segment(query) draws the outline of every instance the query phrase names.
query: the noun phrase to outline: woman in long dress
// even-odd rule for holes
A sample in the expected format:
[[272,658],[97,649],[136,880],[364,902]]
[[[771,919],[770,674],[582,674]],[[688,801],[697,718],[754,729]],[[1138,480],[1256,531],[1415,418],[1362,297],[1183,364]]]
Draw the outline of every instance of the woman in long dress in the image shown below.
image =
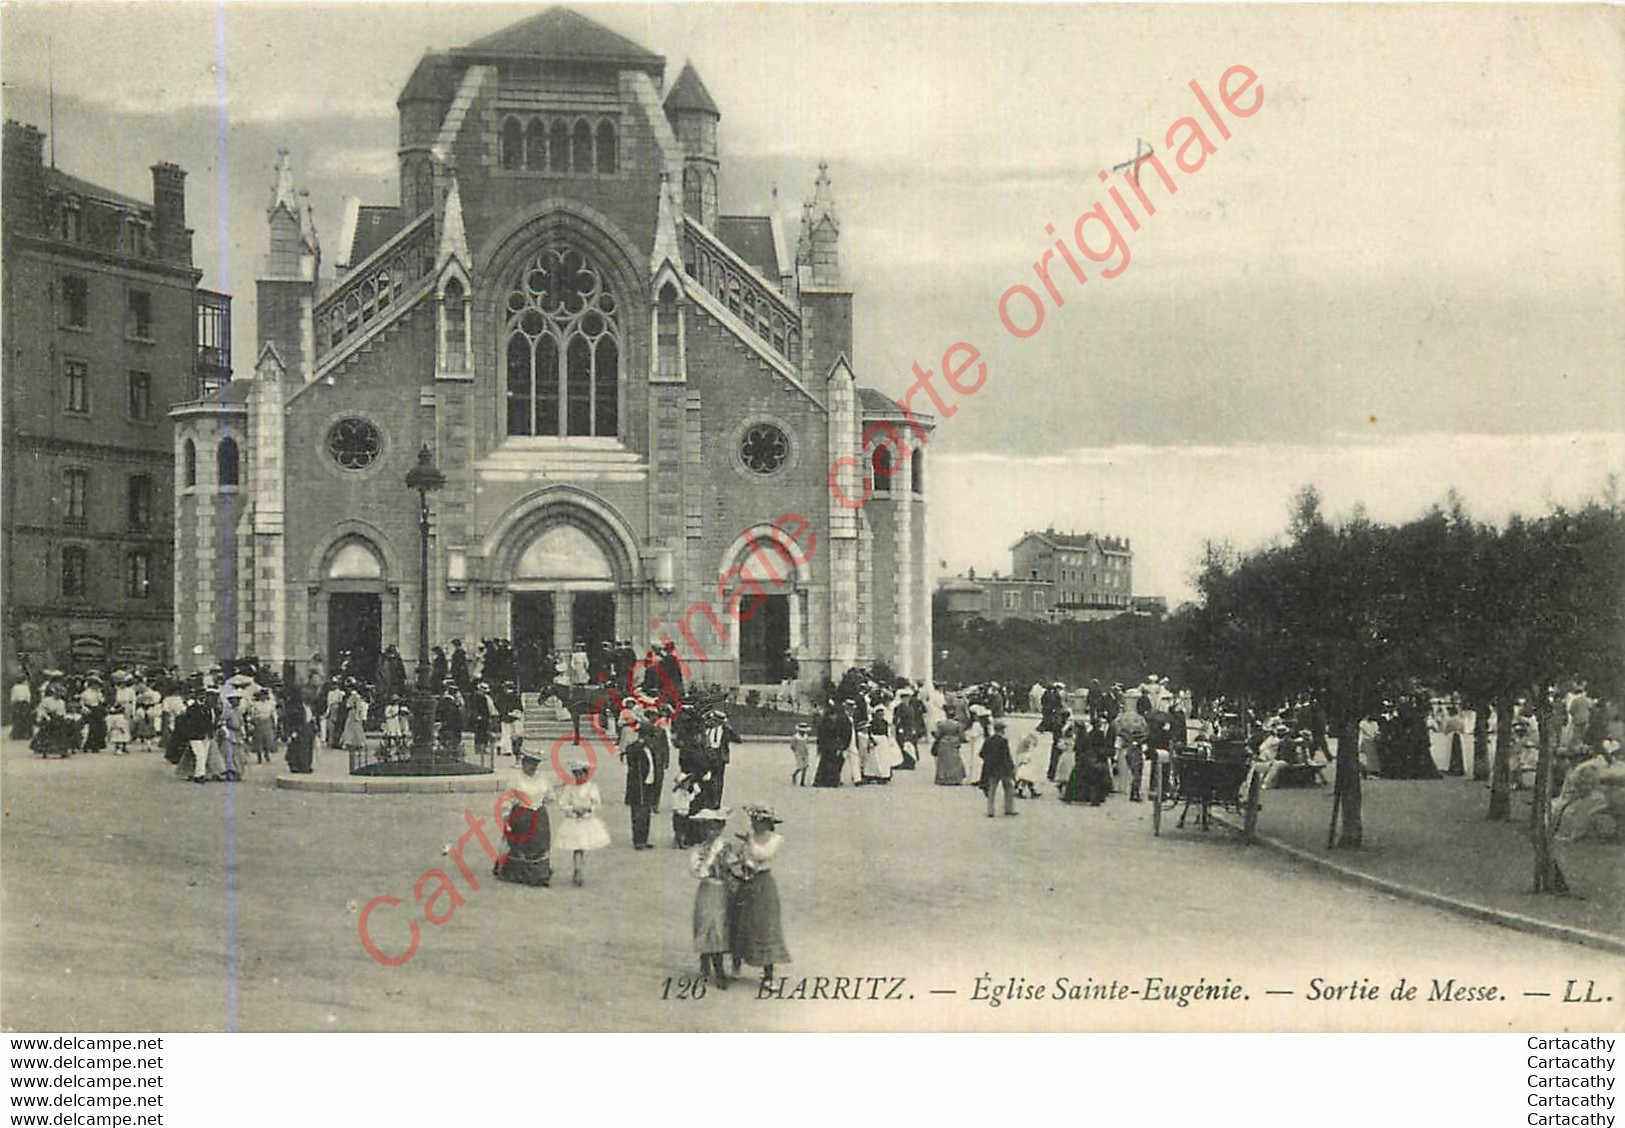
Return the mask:
[[790,962],[790,955],[784,941],[778,892],[771,870],[772,863],[783,844],[783,838],[774,829],[781,821],[769,807],[746,807],[751,823],[751,832],[742,836],[734,873],[738,881],[731,902],[731,948],[733,969],[736,975],[742,962],[761,969],[764,982],[772,979],[775,965]]
[[890,735],[891,726],[884,705],[873,709],[861,761],[861,781],[866,784],[889,784],[898,757]]
[[525,749],[521,738],[517,754],[518,763],[507,776],[500,809],[502,832],[507,850],[493,870],[501,880],[534,886],[549,886],[551,878],[550,852],[552,845],[551,825],[545,805],[553,787],[539,750]]
[[584,860],[586,852],[610,846],[611,839],[607,828],[597,813],[602,804],[602,797],[597,783],[589,779],[589,765],[582,760],[571,764],[573,783],[563,789],[558,803],[562,817],[553,845],[560,851],[570,851],[572,859],[572,883],[580,887],[584,880]]
[[283,723],[287,731],[286,760],[290,771],[297,774],[310,774],[313,770],[313,750],[316,733],[316,718],[299,686],[290,684],[284,691],[283,708]]
[[945,716],[936,726],[931,752],[936,761],[934,782],[938,785],[957,786],[965,781],[965,768],[959,750],[963,735],[963,731],[958,722],[950,716]]
[[725,809],[707,809],[695,815],[695,824],[704,838],[690,853],[690,870],[698,880],[693,915],[694,944],[701,960],[701,975],[708,978],[721,989],[727,989],[728,983],[723,960],[731,948],[729,917],[730,903],[730,868],[736,864],[737,844],[723,836],[729,814]]

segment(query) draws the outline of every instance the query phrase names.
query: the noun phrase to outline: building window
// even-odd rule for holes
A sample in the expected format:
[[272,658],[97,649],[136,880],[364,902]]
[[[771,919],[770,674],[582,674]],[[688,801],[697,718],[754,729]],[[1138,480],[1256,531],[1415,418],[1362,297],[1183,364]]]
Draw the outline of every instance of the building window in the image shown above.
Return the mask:
[[561,121],[555,121],[551,127],[549,137],[549,162],[552,173],[566,173],[570,171],[569,135],[568,127]]
[[595,266],[578,250],[550,246],[537,254],[520,273],[507,299],[507,335],[505,354],[507,401],[506,433],[511,436],[612,437],[618,435],[619,347],[617,303]]
[[592,129],[585,120],[578,120],[574,126],[572,149],[572,166],[577,173],[590,173],[593,169],[593,142]]
[[141,340],[151,340],[153,336],[153,322],[151,296],[148,292],[134,289],[127,291],[126,336]]
[[1016,610],[1018,606],[1019,593],[1013,590],[1004,592],[1004,606],[1006,610]]
[[597,157],[597,172],[602,173],[613,173],[617,171],[618,163],[618,154],[615,129],[614,125],[608,121],[602,121],[596,130]]
[[665,380],[674,380],[678,378],[680,365],[677,297],[675,287],[669,284],[661,292],[657,314],[657,359],[659,377]]
[[349,470],[361,470],[371,465],[377,458],[381,450],[381,435],[377,427],[369,421],[361,418],[346,418],[335,423],[328,433],[326,447],[332,458],[342,467]]
[[70,328],[85,329],[89,327],[88,297],[88,284],[85,278],[70,275],[62,278],[60,289],[63,306],[63,325]]
[[75,527],[83,527],[87,521],[88,471],[81,468],[69,468],[64,475],[64,506],[63,515],[65,524]]
[[923,447],[913,451],[910,457],[911,471],[911,489],[914,494],[924,495],[923,454]]
[[446,283],[443,300],[444,322],[444,344],[445,366],[447,371],[460,372],[466,370],[466,313],[464,291],[459,281],[454,278]]
[[754,473],[765,475],[775,473],[785,465],[789,454],[789,439],[783,430],[771,423],[758,423],[746,429],[741,442],[740,457],[745,466]]
[[80,205],[77,199],[70,198],[62,202],[58,215],[58,230],[61,239],[71,242],[79,242],[82,237],[82,229]]
[[220,442],[217,455],[218,465],[218,484],[222,486],[237,486],[239,482],[239,467],[238,446],[233,438],[225,437]]
[[683,178],[683,189],[684,211],[690,217],[703,222],[703,177],[698,167],[690,166],[684,169]]
[[523,163],[523,127],[518,118],[510,116],[505,118],[502,124],[499,141],[499,160],[502,168],[506,170],[519,170]]
[[151,596],[151,554],[145,550],[131,552],[127,557],[125,582],[126,596],[133,599],[145,599]]
[[153,514],[153,486],[151,478],[146,475],[132,475],[128,481],[128,524],[131,531],[145,531],[151,527]]
[[195,442],[190,438],[185,441],[183,449],[183,458],[182,479],[185,486],[194,487],[197,483],[197,456]]
[[1042,610],[1045,605],[1045,593],[1041,591],[1036,590],[1031,593],[1032,607],[1036,610]]
[[545,122],[538,118],[531,118],[525,129],[525,165],[531,172],[545,172],[547,168],[547,128]]
[[88,382],[88,366],[85,362],[76,360],[66,360],[65,365],[65,410],[72,413],[85,414],[90,411]]
[[150,421],[152,417],[152,382],[151,373],[133,370],[128,373],[128,409],[130,418],[139,421]]
[[62,549],[61,593],[64,598],[83,598],[87,593],[88,553],[82,546],[67,546]]
[[873,491],[878,494],[891,492],[891,482],[894,472],[892,452],[889,445],[883,443],[872,450],[871,461]]

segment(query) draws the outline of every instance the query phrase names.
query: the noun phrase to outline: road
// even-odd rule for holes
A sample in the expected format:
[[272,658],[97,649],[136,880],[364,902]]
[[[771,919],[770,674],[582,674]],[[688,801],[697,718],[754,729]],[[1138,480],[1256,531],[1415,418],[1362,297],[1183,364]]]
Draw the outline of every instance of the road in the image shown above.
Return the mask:
[[[617,764],[602,777],[614,847],[590,855],[586,885],[531,889],[494,882],[477,843],[468,847],[474,890],[441,851],[465,831],[465,809],[488,819],[496,796],[307,794],[274,789],[269,768],[236,785],[183,783],[156,754],[40,761],[9,740],[0,745],[0,961],[0,1019],[8,1029],[139,1030],[774,1030],[1071,1029],[1094,1030],[1598,1030],[1620,1026],[1619,1003],[1561,1003],[1569,980],[1603,998],[1625,999],[1625,959],[1452,916],[1308,874],[1219,830],[1151,834],[1145,807],[1114,799],[1101,809],[1071,809],[1050,798],[1019,803],[1020,817],[988,820],[976,789],[933,787],[929,771],[899,774],[891,786],[831,791],[791,787],[791,756],[783,744],[749,743],[735,751],[727,800],[773,802],[785,818],[786,846],[775,866],[793,962],[779,970],[793,999],[759,999],[751,979],[698,999],[677,997],[695,967],[689,936],[693,890],[686,853],[670,848],[670,816],[656,816],[659,850],[632,852]],[[440,867],[464,899],[444,925],[427,924],[413,894],[421,874]],[[374,911],[370,933],[385,955],[405,952],[412,920],[420,931],[418,950],[402,967],[383,967],[362,949],[358,910],[383,893],[402,900]],[[1434,981],[1497,988],[1495,1001],[1427,1002]],[[1119,999],[1056,1000],[1057,978],[1135,993]],[[1180,1004],[1150,995],[1199,981],[1232,996]],[[1378,998],[1309,1001],[1315,979],[1358,996],[1375,984]],[[976,998],[981,975],[985,993],[996,983],[1044,993],[1011,1002]],[[1421,989],[1412,1001],[1389,999],[1401,976]]]

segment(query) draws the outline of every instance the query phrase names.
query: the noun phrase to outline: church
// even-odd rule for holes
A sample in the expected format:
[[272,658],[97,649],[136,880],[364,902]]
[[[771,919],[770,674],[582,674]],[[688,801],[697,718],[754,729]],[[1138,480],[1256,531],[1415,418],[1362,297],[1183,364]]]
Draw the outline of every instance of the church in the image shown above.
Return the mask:
[[[539,685],[545,654],[627,638],[638,651],[669,638],[697,682],[778,687],[793,656],[804,688],[876,659],[919,681],[932,676],[923,445],[933,424],[859,381],[853,347],[854,294],[842,279],[837,211],[827,167],[820,166],[792,242],[778,215],[719,215],[721,113],[692,64],[668,83],[666,60],[578,13],[555,7],[461,48],[424,54],[399,95],[399,204],[349,206],[332,269],[325,274],[311,207],[284,152],[267,207],[268,248],[258,282],[254,369],[170,413],[175,425],[175,654],[190,669],[245,655],[303,663],[396,646],[409,664],[417,658],[419,615],[426,604],[431,642],[512,638],[524,689]],[[426,584],[422,577],[419,495],[404,480],[424,456],[445,476],[428,498]]]

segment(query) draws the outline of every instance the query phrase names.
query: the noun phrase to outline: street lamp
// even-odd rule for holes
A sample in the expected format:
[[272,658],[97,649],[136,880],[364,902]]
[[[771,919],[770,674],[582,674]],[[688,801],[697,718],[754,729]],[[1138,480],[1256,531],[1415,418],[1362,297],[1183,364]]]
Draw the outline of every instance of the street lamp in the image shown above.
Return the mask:
[[416,463],[405,477],[406,487],[418,491],[420,504],[420,588],[416,682],[412,705],[413,741],[412,759],[432,760],[434,745],[434,703],[430,686],[431,668],[429,657],[429,602],[430,598],[429,555],[430,516],[428,494],[438,490],[445,484],[446,477],[435,464],[429,447],[426,443],[421,446]]

